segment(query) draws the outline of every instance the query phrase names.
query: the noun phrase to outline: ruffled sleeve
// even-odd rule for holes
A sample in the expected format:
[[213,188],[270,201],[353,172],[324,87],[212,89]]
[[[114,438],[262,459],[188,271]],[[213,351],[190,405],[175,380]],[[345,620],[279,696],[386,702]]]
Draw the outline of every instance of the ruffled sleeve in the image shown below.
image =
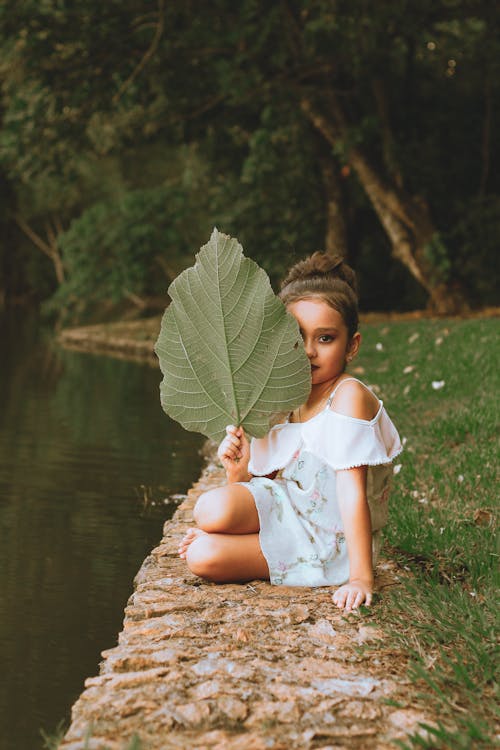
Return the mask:
[[256,476],[265,476],[277,470],[284,468],[300,449],[302,442],[300,424],[290,424],[286,423],[274,426],[265,437],[259,439],[253,438],[250,447],[250,459],[248,469],[250,473]]
[[397,431],[380,401],[380,407],[376,416],[370,421],[353,418],[328,409],[321,413],[316,420],[310,420],[302,425],[302,436],[305,449],[322,459],[335,470],[347,469],[362,465],[375,466],[389,463],[402,451],[402,445]]

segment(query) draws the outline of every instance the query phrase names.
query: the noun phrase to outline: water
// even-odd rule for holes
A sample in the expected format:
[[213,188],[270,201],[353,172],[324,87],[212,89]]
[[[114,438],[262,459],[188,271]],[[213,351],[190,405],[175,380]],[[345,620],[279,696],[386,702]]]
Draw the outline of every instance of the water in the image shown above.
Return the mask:
[[123,610],[132,589],[132,580],[146,554],[161,538],[162,524],[175,508],[162,504],[163,497],[185,491],[200,473],[202,436],[188,433],[166,417],[159,404],[159,371],[147,366],[106,357],[62,351],[35,320],[15,314],[0,316],[0,539],[0,750],[40,750],[43,746],[40,729],[52,734],[60,720],[69,721],[69,709],[82,690],[85,677],[97,674],[101,651],[114,646],[122,624]]

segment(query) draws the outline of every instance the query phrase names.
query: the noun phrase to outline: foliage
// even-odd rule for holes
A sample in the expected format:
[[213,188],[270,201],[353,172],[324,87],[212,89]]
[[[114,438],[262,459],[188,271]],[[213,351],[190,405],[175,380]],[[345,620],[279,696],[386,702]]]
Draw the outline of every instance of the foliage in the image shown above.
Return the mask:
[[193,243],[199,242],[200,229],[207,221],[209,188],[197,159],[187,153],[178,168],[184,171],[158,187],[128,190],[92,205],[81,214],[59,238],[59,245],[68,279],[57,291],[46,309],[63,308],[74,320],[80,318],[97,305],[107,301],[116,304],[125,298],[147,298],[165,295],[166,286],[186,264]]
[[[163,317],[160,334],[155,347],[164,377],[160,387],[162,407],[168,415],[180,422],[186,429],[200,432],[220,442],[228,424],[242,425],[250,436],[263,437],[269,429],[269,418],[273,413],[292,409],[305,400],[310,390],[310,366],[302,346],[297,324],[273,292],[265,272],[244,255],[238,242],[214,229],[210,240],[198,254],[195,266],[184,271],[168,288],[172,300]],[[284,385],[283,372],[287,374]]]
[[57,750],[61,743],[67,731],[67,727],[63,719],[58,723],[54,733],[50,734],[41,729],[40,734],[43,740],[43,750]]
[[[202,5],[154,3],[149,0],[101,3],[91,0],[81,7],[65,3],[6,0],[0,11],[1,90],[0,165],[14,194],[12,209],[40,226],[56,213],[65,227],[83,215],[86,233],[102,217],[100,211],[85,213],[110,196],[141,189],[161,189],[166,178],[157,174],[160,163],[180,173],[174,153],[189,144],[197,149],[199,163],[212,178],[203,197],[198,193],[188,207],[203,206],[188,222],[198,240],[214,222],[240,237],[251,255],[277,279],[289,262],[324,245],[328,200],[321,174],[322,163],[332,158],[343,167],[341,184],[351,260],[364,259],[359,268],[370,284],[372,269],[388,269],[378,280],[379,295],[370,295],[370,304],[410,307],[423,299],[405,269],[392,258],[372,204],[348,160],[353,145],[363,148],[378,176],[429,207],[436,230],[426,256],[435,267],[433,277],[452,287],[463,284],[473,304],[494,298],[494,284],[483,268],[494,265],[496,246],[489,238],[498,233],[499,218],[492,207],[499,197],[498,173],[491,168],[498,156],[495,100],[499,89],[499,17],[492,5],[467,3],[462,0],[395,4],[386,0],[373,7],[360,0],[332,5],[321,0],[292,0],[270,6],[262,0],[246,0],[237,4],[222,0]],[[343,102],[348,123],[332,148],[314,129],[302,112],[305,97],[327,112],[333,95]],[[54,307],[86,292],[78,262],[73,280],[71,262],[65,289],[54,299]],[[135,279],[155,276],[154,255],[137,253],[147,268],[131,272]],[[473,233],[482,231],[483,215],[491,230],[475,255]],[[18,259],[26,274],[24,253]],[[12,250],[6,243],[0,257]]]
[[458,215],[460,217],[448,233],[447,243],[454,253],[458,274],[467,290],[472,304],[496,305],[498,301],[498,290],[500,286],[500,273],[499,264],[495,262],[495,257],[498,252],[498,231],[500,224],[500,197],[492,196],[488,198],[478,198],[462,208]]
[[[288,103],[270,104],[261,111],[258,125],[249,138],[237,183],[234,179],[222,188],[217,197],[217,205],[227,208],[223,213],[223,226],[240,237],[252,258],[264,267],[274,281],[283,277],[289,266],[312,249],[322,248],[324,240],[323,188],[316,161],[315,144],[308,127]],[[230,196],[236,194],[237,200],[233,203]]]

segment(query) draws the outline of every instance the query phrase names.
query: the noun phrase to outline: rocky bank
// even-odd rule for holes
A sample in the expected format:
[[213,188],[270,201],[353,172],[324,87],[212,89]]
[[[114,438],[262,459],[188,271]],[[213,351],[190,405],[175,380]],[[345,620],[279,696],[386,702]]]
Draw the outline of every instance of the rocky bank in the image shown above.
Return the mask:
[[[261,581],[235,585],[207,584],[190,573],[176,552],[178,541],[192,521],[192,507],[201,492],[223,482],[222,470],[210,464],[171,521],[165,523],[163,539],[144,562],[135,580],[135,589],[126,607],[124,625],[116,647],[104,652],[99,675],[86,680],[84,691],[73,708],[71,726],[59,747],[63,750],[209,750],[307,750],[396,748],[395,742],[431,718],[421,712],[415,698],[415,688],[405,677],[405,659],[385,648],[382,633],[371,625],[372,619],[358,612],[345,616],[331,604],[332,590],[277,587]],[[377,572],[377,590],[398,584],[398,572],[392,562],[382,561]]]

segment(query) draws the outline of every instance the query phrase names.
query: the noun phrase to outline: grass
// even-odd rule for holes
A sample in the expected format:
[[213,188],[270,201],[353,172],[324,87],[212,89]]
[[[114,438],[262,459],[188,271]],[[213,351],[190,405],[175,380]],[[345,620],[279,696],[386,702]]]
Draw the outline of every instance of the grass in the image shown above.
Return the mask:
[[396,322],[363,326],[363,348],[356,364],[366,371],[359,376],[366,382],[377,387],[405,443],[405,452],[394,462],[402,467],[394,477],[390,521],[386,535],[386,549],[411,574],[402,579],[403,590],[386,594],[373,614],[386,631],[387,643],[410,656],[409,675],[419,688],[421,702],[441,718],[438,726],[410,737],[401,747],[439,749],[493,748],[498,711],[495,698],[498,571],[499,552],[495,537],[498,440],[498,320],[491,319]]
[[[48,734],[43,730],[39,731],[44,742],[43,746],[43,750],[57,750],[65,736],[67,729],[63,721],[57,725],[55,732],[52,734]],[[134,733],[134,734],[126,743],[123,747],[123,750],[142,750],[142,744],[138,735]],[[89,750],[90,744],[89,745],[93,733],[92,728],[90,725],[85,733],[83,750]]]
[[65,735],[67,730],[66,722],[63,720],[61,720],[52,734],[47,733],[41,728],[40,733],[43,741],[43,750],[57,750]]

